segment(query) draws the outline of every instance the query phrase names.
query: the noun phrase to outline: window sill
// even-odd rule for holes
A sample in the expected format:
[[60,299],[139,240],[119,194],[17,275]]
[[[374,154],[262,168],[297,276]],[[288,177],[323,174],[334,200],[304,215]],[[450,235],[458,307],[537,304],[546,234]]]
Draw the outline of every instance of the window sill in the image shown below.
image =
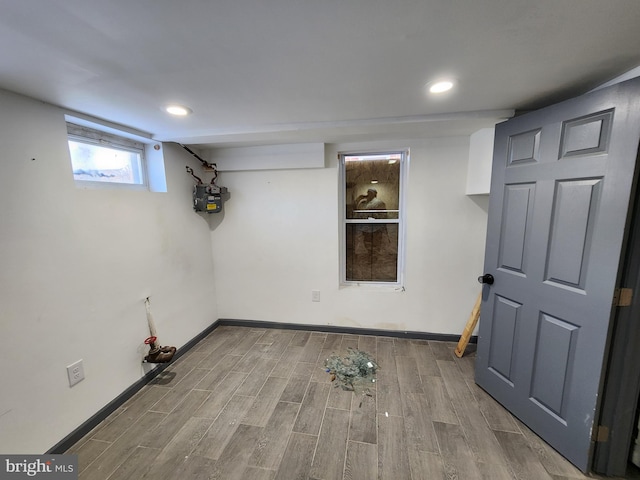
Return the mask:
[[94,190],[118,190],[141,191],[149,191],[148,185],[118,183],[112,182],[87,181],[85,180],[74,180],[75,185],[77,189]]
[[402,293],[406,291],[404,286],[399,284],[368,283],[360,283],[355,282],[351,283],[342,283],[338,286],[340,290],[345,289],[356,289],[364,291],[398,293]]

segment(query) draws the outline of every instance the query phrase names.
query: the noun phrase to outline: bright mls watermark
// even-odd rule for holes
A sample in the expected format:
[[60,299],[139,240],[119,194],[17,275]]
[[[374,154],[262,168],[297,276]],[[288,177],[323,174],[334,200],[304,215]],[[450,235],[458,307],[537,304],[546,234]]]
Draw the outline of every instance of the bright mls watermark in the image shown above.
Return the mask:
[[78,480],[78,459],[77,455],[0,455],[0,480],[36,479],[59,480]]

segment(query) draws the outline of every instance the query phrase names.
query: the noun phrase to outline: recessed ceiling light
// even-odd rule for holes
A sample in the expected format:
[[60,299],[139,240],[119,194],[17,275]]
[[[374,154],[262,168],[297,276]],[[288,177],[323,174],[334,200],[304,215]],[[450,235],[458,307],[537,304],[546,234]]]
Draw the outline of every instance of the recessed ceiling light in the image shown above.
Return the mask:
[[378,182],[378,180],[371,180],[371,184],[377,184]]
[[188,115],[192,113],[192,111],[190,108],[180,105],[168,105],[165,110],[170,114],[173,115],[180,116],[184,116]]
[[429,92],[435,94],[439,93],[443,93],[452,89],[454,85],[454,82],[450,80],[442,80],[429,84]]

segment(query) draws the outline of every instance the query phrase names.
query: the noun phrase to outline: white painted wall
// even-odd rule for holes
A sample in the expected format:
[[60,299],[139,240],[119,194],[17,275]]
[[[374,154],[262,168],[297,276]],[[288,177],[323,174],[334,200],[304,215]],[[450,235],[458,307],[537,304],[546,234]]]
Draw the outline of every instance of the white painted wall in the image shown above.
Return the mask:
[[[224,217],[211,233],[219,314],[221,318],[241,319],[457,334],[462,332],[479,291],[476,278],[482,273],[488,198],[465,196],[469,146],[469,138],[445,138],[441,139],[383,143],[326,145],[326,168],[314,169],[221,172],[218,183],[229,188],[232,197],[225,205]],[[408,179],[407,218],[407,259],[405,291],[383,288],[339,286],[339,257],[338,152],[393,150],[410,147],[411,156]],[[313,289],[321,290],[321,302],[310,301]]]
[[285,144],[243,147],[235,147],[211,149],[206,152],[210,163],[215,163],[218,171],[259,170],[313,168],[324,168],[325,143],[301,143],[299,144]]
[[[191,206],[192,179],[185,173],[185,164],[193,164],[192,157],[173,145],[164,146],[168,193],[155,193],[105,189],[85,190],[75,188],[67,148],[64,112],[43,103],[0,91],[0,360],[0,453],[43,453],[143,376],[144,339],[148,334],[143,298],[149,293],[161,343],[180,347],[217,319],[209,225],[207,221],[193,212]],[[83,358],[86,379],[72,388],[68,386],[66,366]]]

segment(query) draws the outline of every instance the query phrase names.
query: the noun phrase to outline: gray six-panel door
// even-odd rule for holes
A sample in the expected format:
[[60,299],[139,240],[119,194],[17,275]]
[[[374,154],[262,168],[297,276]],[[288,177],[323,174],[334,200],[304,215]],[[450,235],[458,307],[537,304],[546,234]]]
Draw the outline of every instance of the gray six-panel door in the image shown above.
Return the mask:
[[476,366],[476,382],[580,469],[588,471],[595,417],[619,267],[640,136],[640,78],[512,119],[497,126],[496,131],[484,273],[493,274],[494,285],[484,285]]

